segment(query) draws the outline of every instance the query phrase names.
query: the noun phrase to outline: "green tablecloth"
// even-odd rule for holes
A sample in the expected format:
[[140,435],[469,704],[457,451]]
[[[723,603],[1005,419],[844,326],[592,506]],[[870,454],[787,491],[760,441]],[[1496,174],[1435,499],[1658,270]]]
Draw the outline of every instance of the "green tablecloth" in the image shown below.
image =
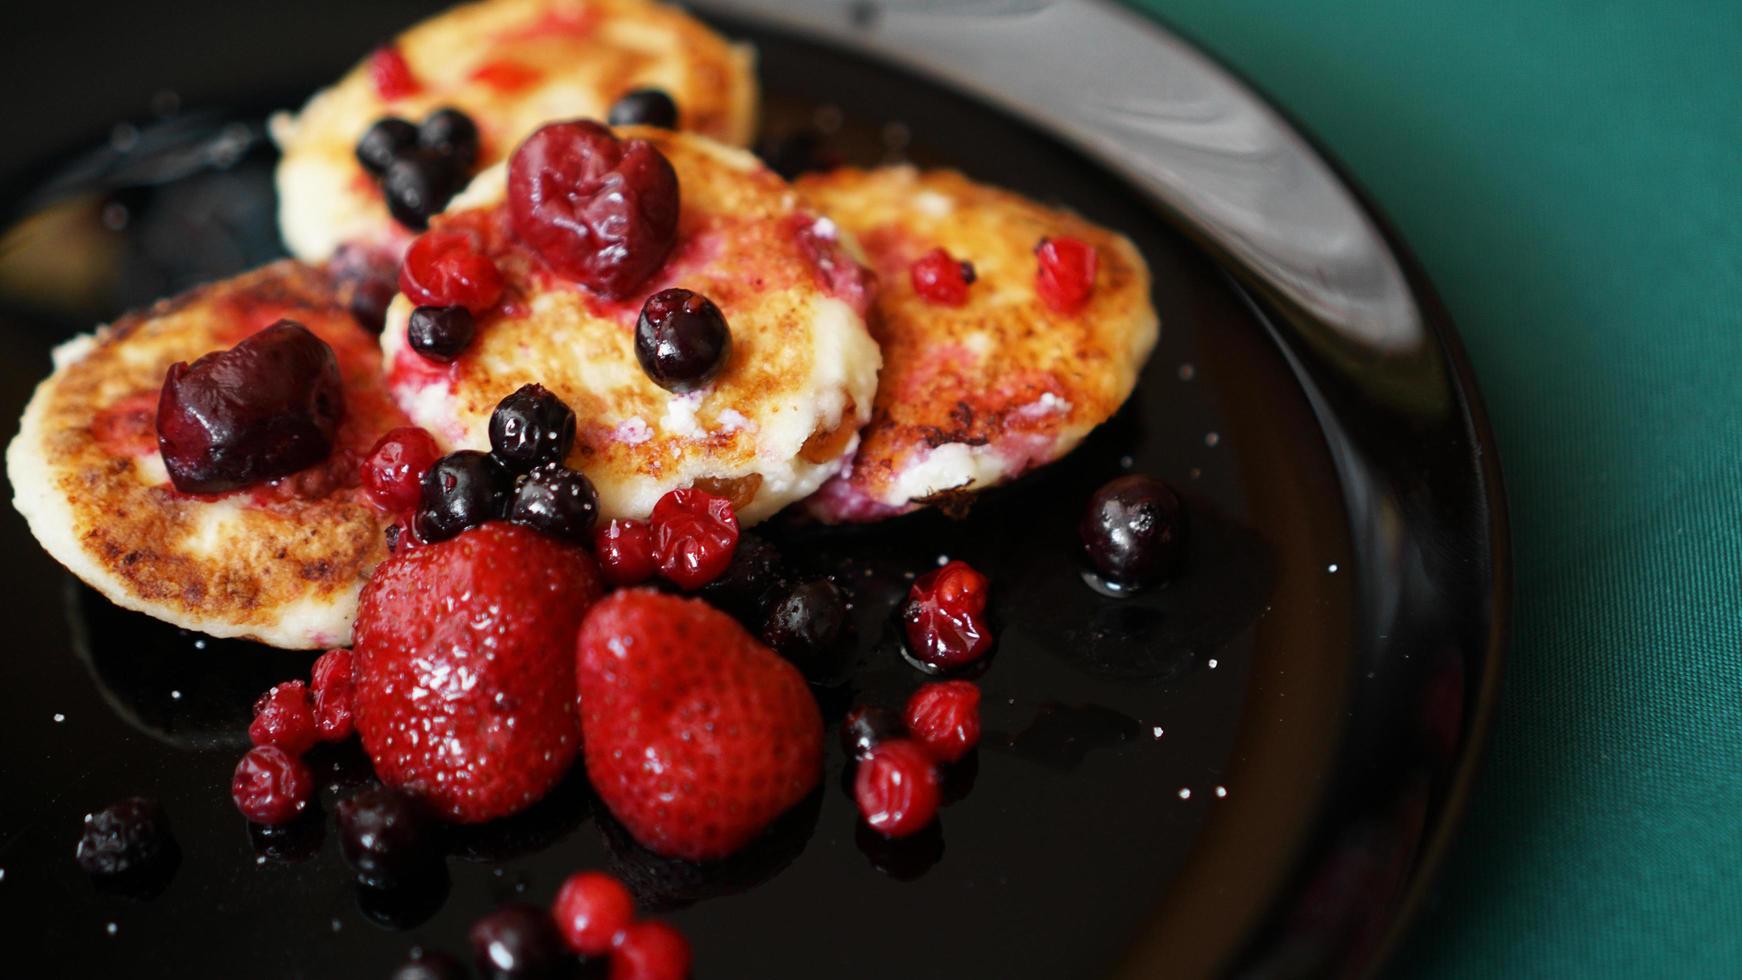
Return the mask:
[[1515,636],[1497,727],[1469,817],[1433,901],[1393,971],[1410,976],[1742,976],[1742,405],[1742,5],[1732,0],[1138,0],[1141,5],[1242,72],[1321,140],[1388,213],[1441,290],[1469,348],[1497,433],[1511,501],[1517,579]]

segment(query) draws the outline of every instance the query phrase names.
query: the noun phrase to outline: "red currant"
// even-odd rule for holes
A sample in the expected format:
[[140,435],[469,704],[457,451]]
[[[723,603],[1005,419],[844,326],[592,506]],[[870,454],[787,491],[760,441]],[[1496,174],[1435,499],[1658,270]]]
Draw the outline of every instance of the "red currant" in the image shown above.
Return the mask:
[[422,476],[442,454],[433,436],[424,429],[408,426],[390,430],[378,440],[362,464],[361,475],[363,486],[378,505],[391,512],[404,513],[416,508],[420,500]]
[[399,276],[400,290],[418,306],[463,306],[475,316],[489,309],[501,298],[504,287],[503,277],[493,261],[479,251],[470,236],[461,232],[432,231],[419,236],[408,249]]
[[658,568],[654,553],[654,537],[651,527],[645,522],[629,519],[612,519],[607,524],[593,529],[594,552],[606,579],[613,585],[620,587],[638,584],[652,577]]
[[1036,287],[1038,293],[1047,306],[1059,313],[1072,313],[1086,302],[1093,288],[1098,265],[1098,257],[1094,247],[1073,237],[1042,238],[1035,251],[1038,259]]
[[906,725],[913,738],[929,751],[932,756],[941,762],[952,762],[958,760],[977,745],[981,732],[979,709],[981,695],[978,687],[968,681],[954,680],[923,685],[909,700],[905,714]]
[[661,575],[686,590],[698,589],[723,573],[730,563],[739,537],[738,523],[729,500],[692,487],[669,492],[655,505],[650,520],[654,537],[654,553]]
[[254,716],[249,728],[250,740],[256,745],[274,745],[293,755],[299,755],[311,747],[318,738],[314,708],[304,682],[292,680],[274,686],[257,700],[253,707]]
[[689,943],[678,930],[665,922],[654,920],[634,923],[625,930],[618,946],[612,951],[608,980],[686,980],[691,973],[692,955]]
[[265,825],[277,825],[287,823],[303,813],[313,788],[313,778],[301,760],[275,745],[262,745],[251,749],[242,759],[235,770],[231,787],[232,798],[243,815],[252,822]]
[[931,757],[918,743],[904,739],[894,739],[877,744],[858,766],[854,782],[854,796],[860,812],[867,825],[887,837],[905,837],[920,831],[934,819],[940,803],[939,777]]
[[314,712],[317,731],[320,739],[326,741],[338,741],[349,737],[354,731],[352,708],[352,651],[345,648],[337,648],[326,652],[315,661],[311,673]]
[[421,86],[398,47],[393,45],[387,45],[375,50],[370,57],[368,67],[369,74],[379,97],[384,100],[393,100],[413,95],[421,91]]
[[584,956],[598,956],[610,951],[620,936],[632,923],[634,916],[633,899],[626,887],[612,876],[599,872],[580,872],[569,877],[562,886],[553,905],[553,912],[559,931],[571,950]]
[[986,578],[962,561],[952,561],[944,566],[919,578],[912,587],[903,613],[905,632],[911,652],[918,658],[935,667],[946,670],[961,667],[982,657],[991,646],[992,637],[984,616],[988,587]]
[[973,264],[953,259],[944,248],[933,249],[914,262],[910,269],[910,276],[915,292],[932,303],[949,306],[961,306],[967,301],[968,287],[976,278]]

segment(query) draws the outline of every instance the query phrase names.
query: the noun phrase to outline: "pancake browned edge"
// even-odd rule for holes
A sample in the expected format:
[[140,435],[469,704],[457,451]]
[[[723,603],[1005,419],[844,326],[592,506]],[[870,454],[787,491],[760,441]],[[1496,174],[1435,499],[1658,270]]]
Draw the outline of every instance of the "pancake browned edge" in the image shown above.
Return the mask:
[[[385,555],[384,532],[390,520],[357,489],[357,462],[382,431],[405,422],[381,387],[377,341],[353,321],[323,270],[287,261],[179,295],[62,345],[55,353],[55,372],[35,391],[6,455],[15,505],[48,553],[115,603],[179,626],[220,637],[242,637],[285,648],[306,649],[348,644],[360,586]],[[333,347],[345,380],[346,410],[332,458],[315,467],[260,487],[221,496],[189,496],[172,489],[156,446],[155,415],[162,383],[169,365],[224,348],[283,317],[302,323]]]

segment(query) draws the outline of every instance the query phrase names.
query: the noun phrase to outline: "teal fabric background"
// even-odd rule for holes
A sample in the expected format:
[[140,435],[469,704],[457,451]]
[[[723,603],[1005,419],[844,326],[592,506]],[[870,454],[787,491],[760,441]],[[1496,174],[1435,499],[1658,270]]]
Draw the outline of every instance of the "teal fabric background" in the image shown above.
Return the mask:
[[1235,67],[1318,138],[1391,217],[1439,287],[1469,348],[1497,433],[1511,504],[1517,576],[1515,633],[1497,726],[1465,827],[1430,907],[1392,968],[1400,976],[1742,976],[1742,291],[1742,2],[1594,0],[1139,0],[1141,6]]

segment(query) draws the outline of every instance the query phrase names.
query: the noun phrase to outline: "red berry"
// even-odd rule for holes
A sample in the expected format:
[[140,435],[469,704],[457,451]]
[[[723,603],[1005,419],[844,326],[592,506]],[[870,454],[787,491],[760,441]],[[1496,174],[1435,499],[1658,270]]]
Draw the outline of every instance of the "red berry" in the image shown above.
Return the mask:
[[295,680],[276,685],[258,699],[253,706],[254,717],[249,727],[250,740],[256,745],[275,745],[294,756],[300,755],[315,743],[318,737],[314,707],[303,682]]
[[634,923],[629,926],[611,957],[608,980],[685,980],[691,975],[692,953],[688,942],[678,930],[663,921],[651,920]]
[[569,877],[562,886],[553,905],[553,913],[558,929],[571,950],[584,956],[597,956],[609,952],[620,936],[632,923],[634,916],[633,898],[626,887],[614,877],[601,872],[580,872]]
[[739,538],[738,524],[730,500],[693,488],[670,491],[656,503],[650,518],[654,542],[654,554],[660,573],[668,580],[687,590],[695,590],[717,578],[729,566]]
[[657,570],[652,529],[646,522],[629,519],[613,519],[603,526],[596,527],[593,532],[594,550],[605,578],[614,586],[622,587],[641,583],[652,577]]
[[988,586],[986,578],[962,561],[953,561],[919,578],[912,586],[904,611],[905,631],[910,650],[923,661],[941,669],[958,668],[979,659],[990,648],[992,637],[984,618]]
[[361,476],[363,485],[374,501],[389,512],[404,513],[414,510],[420,501],[422,476],[442,454],[434,438],[423,428],[408,426],[390,430],[377,441],[362,465]]
[[275,745],[259,745],[249,751],[235,769],[231,787],[232,798],[243,815],[252,822],[265,825],[277,825],[290,822],[304,811],[313,789],[313,778],[304,764],[296,757]]
[[350,649],[338,648],[327,652],[315,660],[311,673],[313,698],[316,726],[320,739],[327,741],[338,741],[349,737],[354,731],[352,706],[353,686],[352,681],[353,659]]
[[462,232],[430,231],[416,238],[407,251],[399,276],[400,290],[418,306],[463,306],[475,316],[493,307],[501,297],[504,287],[503,277],[493,261],[478,250],[470,236]]
[[370,56],[368,68],[370,76],[379,97],[384,100],[392,100],[413,95],[421,90],[421,85],[412,72],[401,51],[395,45],[387,45],[375,50]]
[[931,756],[917,743],[903,738],[879,743],[858,766],[854,783],[855,801],[867,825],[887,837],[904,837],[918,832],[934,820],[940,801],[939,778]]
[[1036,249],[1038,260],[1036,287],[1038,294],[1049,307],[1058,313],[1070,313],[1082,306],[1092,291],[1098,265],[1098,256],[1093,246],[1069,237],[1042,238]]
[[650,143],[640,139],[622,140],[597,122],[580,120],[550,123],[531,134],[510,158],[507,189],[509,214],[513,229],[555,272],[610,297],[625,297],[657,270],[676,243],[679,208],[679,180],[669,161]]
[[972,264],[954,260],[944,248],[933,249],[914,262],[909,271],[913,287],[918,294],[932,303],[949,306],[961,306],[967,301],[968,287],[976,278]]
[[978,744],[981,732],[979,709],[981,695],[978,687],[968,681],[954,680],[923,685],[907,703],[905,718],[908,729],[914,739],[927,749],[934,758],[942,762],[955,762]]

